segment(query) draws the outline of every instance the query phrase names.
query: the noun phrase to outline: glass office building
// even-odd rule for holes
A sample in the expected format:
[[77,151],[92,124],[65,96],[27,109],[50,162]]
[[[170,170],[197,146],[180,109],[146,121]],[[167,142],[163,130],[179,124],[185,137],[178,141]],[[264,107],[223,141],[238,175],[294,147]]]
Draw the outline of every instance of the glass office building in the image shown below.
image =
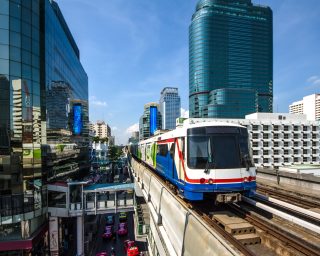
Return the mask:
[[144,110],[143,114],[140,118],[139,123],[139,139],[142,140],[146,139],[154,135],[155,130],[161,130],[162,128],[162,115],[159,109],[161,109],[160,108],[159,104],[152,102],[144,105]]
[[178,88],[170,87],[166,87],[161,91],[160,102],[160,110],[162,114],[162,129],[167,130],[171,130],[176,128],[176,118],[179,118],[181,114],[181,101],[180,97],[178,93]]
[[[87,142],[88,96],[88,79],[79,59],[79,51],[65,22],[57,4],[53,1],[45,0],[0,0],[0,255],[43,255],[48,247],[47,194],[47,180],[53,180],[63,179],[83,168],[78,166],[77,157],[87,169],[85,146]],[[75,135],[72,130],[73,123],[71,106],[74,100],[83,105],[81,116],[83,121],[79,134]],[[64,112],[54,117],[58,110],[54,107],[63,103]],[[52,97],[59,84],[61,90],[57,95],[65,95],[62,97]],[[71,160],[77,162],[77,166],[70,164]]]
[[272,112],[273,100],[273,52],[272,11],[269,7],[253,5],[251,0],[202,0],[198,2],[189,30],[189,105],[190,117],[244,118],[246,114],[257,112]]

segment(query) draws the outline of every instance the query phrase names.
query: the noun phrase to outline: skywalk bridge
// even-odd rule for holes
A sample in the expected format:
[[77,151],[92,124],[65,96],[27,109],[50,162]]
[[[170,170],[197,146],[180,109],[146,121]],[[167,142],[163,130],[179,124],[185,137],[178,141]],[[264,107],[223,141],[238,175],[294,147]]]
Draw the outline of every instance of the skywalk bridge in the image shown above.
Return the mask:
[[57,182],[48,185],[48,213],[50,214],[49,223],[49,232],[53,232],[49,237],[54,237],[55,230],[58,230],[58,223],[57,219],[63,217],[77,217],[77,256],[84,255],[84,215],[92,215],[122,212],[134,211],[135,200],[134,195],[134,183],[125,183],[90,184],[87,182]]

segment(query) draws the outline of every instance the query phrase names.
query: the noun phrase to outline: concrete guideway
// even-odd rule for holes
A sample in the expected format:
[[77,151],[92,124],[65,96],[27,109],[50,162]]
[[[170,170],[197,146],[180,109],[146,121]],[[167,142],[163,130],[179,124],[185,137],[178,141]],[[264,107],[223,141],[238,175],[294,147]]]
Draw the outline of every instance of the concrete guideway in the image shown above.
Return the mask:
[[137,190],[141,189],[143,195],[148,204],[150,212],[150,236],[154,237],[154,243],[148,251],[156,251],[161,255],[200,255],[204,256],[219,255],[239,255],[240,253],[236,250],[218,234],[210,228],[195,214],[189,209],[176,200],[175,196],[159,181],[157,177],[146,168],[133,159],[131,161],[132,170],[137,186]]

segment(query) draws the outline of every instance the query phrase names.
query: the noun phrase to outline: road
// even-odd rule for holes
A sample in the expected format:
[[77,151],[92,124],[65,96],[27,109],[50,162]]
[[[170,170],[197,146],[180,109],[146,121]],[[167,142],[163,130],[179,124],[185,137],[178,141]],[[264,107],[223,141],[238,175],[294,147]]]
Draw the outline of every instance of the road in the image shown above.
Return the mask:
[[[128,213],[128,218],[127,222],[128,226],[128,235],[122,237],[116,236],[118,238],[114,240],[113,239],[109,240],[104,240],[103,241],[102,236],[106,222],[105,218],[105,214],[101,219],[101,223],[96,227],[99,229],[96,244],[96,250],[94,255],[99,252],[106,251],[107,251],[108,255],[110,255],[111,249],[113,246],[116,251],[116,255],[126,255],[125,251],[124,250],[123,242],[128,239],[133,240],[134,240],[134,229],[133,214],[132,212]],[[116,231],[119,223],[118,218],[118,212],[115,216],[115,223],[114,225]]]

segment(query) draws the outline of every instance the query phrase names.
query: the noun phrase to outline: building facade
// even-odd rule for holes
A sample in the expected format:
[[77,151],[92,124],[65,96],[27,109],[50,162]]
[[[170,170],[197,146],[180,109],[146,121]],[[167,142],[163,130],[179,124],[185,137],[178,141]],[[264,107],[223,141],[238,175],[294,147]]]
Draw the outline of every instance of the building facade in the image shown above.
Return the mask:
[[95,131],[95,135],[101,139],[106,138],[110,138],[111,136],[111,129],[109,125],[104,122],[105,121],[98,120],[93,126]]
[[304,114],[306,115],[308,120],[320,120],[320,94],[314,94],[306,96],[301,100],[293,103],[289,105],[289,112],[295,114]]
[[181,113],[181,101],[180,97],[178,93],[178,88],[172,87],[166,87],[161,91],[160,102],[160,109],[162,116],[162,129],[167,130],[171,130],[175,129],[176,125],[176,119],[180,117]]
[[191,24],[189,28],[189,107],[190,117],[219,118],[244,118],[245,115],[256,112],[272,112],[273,98],[273,45],[272,12],[270,8],[252,4],[251,0],[200,0],[196,7],[196,11],[193,15]]
[[296,164],[320,164],[320,127],[318,123],[319,122],[307,120],[306,115],[300,114],[276,113],[256,113],[249,115],[244,119],[189,119],[189,122],[195,122],[212,121],[236,123],[248,127],[249,137],[251,143],[252,153],[254,164],[258,167],[277,167]]
[[[79,51],[65,22],[58,6],[54,1],[44,0],[23,1],[9,0],[0,0],[0,161],[0,255],[44,255],[48,248],[47,187],[48,181],[53,181],[70,177],[71,173],[76,173],[89,167],[86,127],[87,123],[88,79],[79,59]],[[77,114],[79,131],[76,135],[71,129],[75,126],[73,109],[69,103],[73,100],[81,100]],[[65,235],[60,236],[62,242]]]
[[161,130],[162,128],[162,116],[160,110],[160,106],[158,103],[152,102],[144,105],[144,110],[143,114],[140,118],[139,123],[139,139],[142,140],[146,139],[154,135],[155,131],[157,130]]

